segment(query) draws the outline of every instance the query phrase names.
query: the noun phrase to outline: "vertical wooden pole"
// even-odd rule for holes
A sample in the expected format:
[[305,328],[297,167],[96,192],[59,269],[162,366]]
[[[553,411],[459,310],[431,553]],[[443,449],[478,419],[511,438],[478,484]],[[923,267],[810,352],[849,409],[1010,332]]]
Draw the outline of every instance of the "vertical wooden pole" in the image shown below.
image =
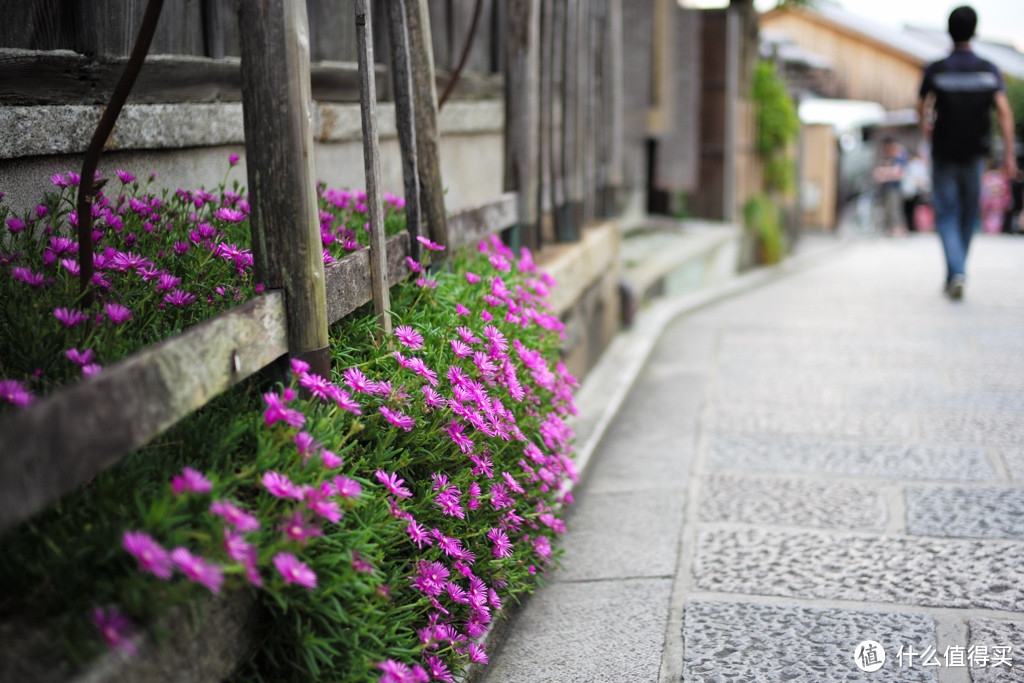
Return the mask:
[[359,74],[364,166],[366,182],[367,203],[370,217],[370,254],[371,286],[374,308],[385,339],[391,334],[390,306],[386,251],[380,190],[380,157],[376,107],[376,88],[374,66],[372,16],[368,0],[356,0],[354,5],[357,41],[357,54]]
[[564,38],[562,133],[562,170],[564,193],[564,209],[561,224],[560,239],[564,241],[573,241],[579,238],[579,223],[577,197],[575,192],[576,162],[575,150],[579,131],[577,124],[577,110],[580,105],[577,95],[577,83],[578,65],[577,52],[579,48],[577,38],[578,16],[578,0],[566,0],[564,8]]
[[565,170],[563,152],[565,109],[565,68],[566,50],[565,39],[566,5],[564,0],[554,0],[552,15],[551,38],[552,45],[551,60],[548,66],[552,74],[551,125],[550,165],[552,178],[551,185],[551,200],[554,212],[556,240],[564,241],[567,233],[567,201],[565,189]]
[[588,3],[581,0],[575,4],[575,47],[573,58],[576,64],[575,69],[574,98],[576,102],[574,110],[575,120],[573,124],[575,129],[573,171],[571,189],[571,195],[574,207],[574,221],[576,232],[576,239],[580,238],[584,221],[585,183],[585,163],[587,103],[587,96],[589,78],[587,42]]
[[448,245],[447,217],[444,204],[444,191],[440,169],[440,137],[437,120],[438,114],[435,74],[427,0],[396,0],[402,3],[405,16],[410,58],[417,66],[411,73],[415,112],[415,138],[420,189],[420,210],[429,238],[442,245]]
[[537,203],[540,220],[540,235],[541,243],[554,241],[554,235],[550,233],[552,210],[552,174],[551,164],[552,132],[552,92],[553,78],[552,59],[554,47],[552,38],[553,0],[541,0],[540,19],[539,48],[540,52],[539,67],[538,164]]
[[419,260],[422,245],[416,238],[422,234],[420,199],[420,187],[417,163],[416,126],[411,62],[405,12],[402,7],[402,0],[388,0],[388,24],[391,48],[391,81],[395,100],[397,129],[402,159],[407,229],[410,235],[410,250],[412,258]]
[[538,164],[538,94],[539,0],[507,0],[508,31],[507,36],[507,64],[505,84],[505,160],[504,189],[518,192],[520,235],[523,246],[535,251],[540,247],[537,200]]
[[304,0],[238,0],[236,5],[241,29],[243,113],[250,198],[250,216],[256,279],[270,289],[283,288],[285,295],[290,353],[307,361],[318,375],[330,376],[324,272],[319,226],[313,153],[308,27]]
[[609,0],[608,14],[607,43],[605,51],[607,85],[605,106],[608,110],[609,120],[607,132],[608,151],[604,210],[606,216],[619,213],[619,195],[624,183],[623,157],[624,153],[624,80],[623,21],[621,0]]

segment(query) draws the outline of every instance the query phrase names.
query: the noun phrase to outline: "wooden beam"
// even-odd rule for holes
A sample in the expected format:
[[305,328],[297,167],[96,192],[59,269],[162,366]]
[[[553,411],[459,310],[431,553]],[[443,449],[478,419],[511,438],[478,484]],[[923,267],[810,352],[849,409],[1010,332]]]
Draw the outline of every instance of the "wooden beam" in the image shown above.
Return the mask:
[[496,200],[475,206],[467,207],[449,218],[449,227],[451,242],[448,249],[452,250],[475,244],[489,235],[519,224],[519,203],[517,193],[510,192],[502,195]]
[[320,237],[314,166],[307,21],[305,0],[264,0],[257,2],[238,2],[242,44],[242,91],[255,278],[270,289],[283,289],[286,295],[289,351],[308,360],[317,374],[330,377],[322,249]]
[[539,135],[538,121],[539,109],[539,0],[507,0],[506,9],[508,22],[506,83],[505,156],[504,190],[519,192],[520,239],[524,246],[534,251],[539,249],[538,175]]
[[423,234],[420,201],[420,189],[416,141],[415,100],[412,81],[412,68],[405,14],[399,0],[388,0],[388,25],[391,49],[391,65],[396,115],[396,124],[402,161],[405,202],[406,226],[410,237],[411,257],[419,261],[423,247],[416,238]]
[[367,0],[355,0],[354,6],[357,41],[357,52],[360,74],[360,103],[367,204],[369,211],[370,239],[369,252],[373,305],[384,339],[391,334],[390,302],[386,251],[380,190],[381,179],[379,137],[377,126],[376,101],[376,91],[373,66],[374,62],[372,14]]
[[431,240],[442,245],[448,245],[447,216],[444,206],[444,190],[440,169],[440,135],[438,125],[437,93],[427,0],[394,0],[402,3],[404,13],[411,60],[418,66],[411,70],[415,112],[417,158],[420,189],[420,207],[427,234]]
[[0,532],[11,527],[120,459],[239,381],[260,370],[287,351],[283,293],[273,291],[107,367],[102,372],[63,389],[23,411],[7,414],[0,422]]

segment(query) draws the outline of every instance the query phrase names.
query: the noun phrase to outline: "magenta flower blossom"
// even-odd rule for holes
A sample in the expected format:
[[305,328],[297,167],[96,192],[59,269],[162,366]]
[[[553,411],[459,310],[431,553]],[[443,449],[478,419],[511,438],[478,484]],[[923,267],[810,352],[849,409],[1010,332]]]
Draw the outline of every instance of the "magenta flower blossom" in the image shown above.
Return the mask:
[[398,478],[396,474],[392,473],[387,473],[383,470],[377,470],[375,473],[376,478],[382,483],[389,492],[399,498],[408,498],[412,496],[411,491],[403,486],[405,479]]
[[333,384],[329,384],[325,390],[327,397],[336,401],[339,408],[357,414],[361,414],[361,408],[359,403],[353,399],[349,393]]
[[195,295],[180,289],[175,289],[164,296],[164,302],[168,303],[175,306],[183,307],[196,301],[197,297]]
[[7,219],[6,223],[9,229],[13,233],[17,233],[23,231],[27,224],[23,220],[16,218],[11,218]]
[[319,446],[312,435],[304,431],[300,431],[293,438],[298,450],[299,455],[306,456],[313,454]]
[[233,154],[229,154],[229,165],[231,166],[235,166],[240,160],[240,159],[239,155],[235,154],[231,153]]
[[26,389],[24,383],[16,380],[0,380],[0,399],[19,407],[24,408],[31,404],[35,399],[34,395]]
[[176,568],[185,575],[187,579],[195,583],[200,583],[208,588],[214,595],[219,593],[224,580],[222,569],[217,564],[209,563],[201,556],[193,554],[183,547],[177,547],[171,553],[171,558]]
[[324,466],[328,469],[333,469],[342,466],[344,460],[332,451],[330,451],[325,449],[320,451],[320,456]]
[[311,538],[324,535],[322,531],[318,526],[306,522],[301,509],[296,509],[289,518],[285,518],[284,523],[278,528],[290,538],[304,544]]
[[465,426],[453,419],[444,430],[452,441],[456,444],[463,453],[470,453],[474,445],[473,441],[464,434]]
[[66,308],[58,308],[54,310],[54,315],[61,323],[67,327],[73,327],[89,319],[89,315],[79,310]]
[[413,673],[409,667],[405,664],[392,659],[387,660],[379,663],[378,667],[383,673],[380,679],[379,683],[414,683]]
[[414,273],[420,273],[424,272],[424,268],[421,264],[410,257],[406,257],[406,261],[410,271]]
[[488,664],[488,658],[483,645],[473,642],[468,645],[469,659],[471,661],[484,664]]
[[481,277],[472,272],[466,271],[465,277],[468,283],[473,284],[480,282]]
[[410,520],[406,531],[409,535],[411,540],[415,543],[420,550],[423,546],[425,544],[429,546],[433,545],[433,541],[430,535],[419,523],[414,520]]
[[72,348],[65,351],[65,354],[68,359],[79,366],[85,365],[91,362],[94,356],[94,353],[92,349],[88,349],[81,351],[75,348]]
[[242,564],[246,563],[255,552],[255,546],[246,542],[241,534],[234,531],[228,528],[223,529],[224,539],[224,548],[229,557],[234,561]]
[[463,326],[459,326],[456,330],[464,343],[469,344],[475,344],[480,343],[481,340],[477,337],[469,327]]
[[158,280],[157,291],[173,290],[179,285],[181,281],[179,277],[174,276],[166,272],[161,272],[158,276],[159,282]]
[[122,183],[123,184],[127,184],[132,182],[136,180],[136,176],[133,175],[121,169],[117,169],[116,173]]
[[366,393],[371,393],[375,390],[376,384],[370,380],[355,366],[344,371],[343,376],[347,385],[354,391]]
[[380,412],[391,425],[409,431],[415,426],[415,418],[405,415],[398,411],[393,411],[382,405],[379,409]]
[[319,517],[334,523],[339,523],[343,515],[338,502],[325,500],[312,500],[307,503],[307,507],[315,513]]
[[167,551],[162,547],[150,536],[144,532],[128,531],[122,535],[122,547],[137,559],[140,571],[147,571],[162,579],[169,579],[172,574],[171,558]]
[[471,314],[470,310],[460,303],[456,303],[456,311],[457,315],[462,316],[466,316]]
[[333,397],[332,386],[328,380],[316,374],[308,373],[299,375],[299,384],[305,388],[312,395],[322,400],[326,400]]
[[354,498],[360,496],[362,490],[360,484],[354,480],[342,476],[338,476],[333,479],[333,483],[338,495],[343,498]]
[[446,248],[444,246],[434,242],[427,238],[422,236],[417,236],[417,240],[425,246],[429,250],[443,250]]
[[460,357],[465,357],[472,353],[472,348],[460,340],[456,339],[450,340],[451,347],[456,356]]
[[82,366],[82,372],[85,377],[92,376],[99,373],[102,369],[101,365],[94,363],[89,363]]
[[397,326],[394,331],[395,335],[403,345],[415,350],[421,348],[424,340],[421,334],[417,333],[411,326]]
[[175,476],[171,482],[172,490],[175,495],[179,495],[185,492],[198,493],[209,493],[212,489],[212,482],[201,473],[189,467],[185,467],[180,475]]
[[227,222],[236,223],[245,219],[245,214],[239,210],[226,207],[221,207],[214,212],[212,216]]
[[78,276],[80,273],[80,267],[78,263],[75,259],[65,258],[60,260],[61,266],[65,268],[72,276]]
[[494,545],[492,553],[495,558],[506,558],[511,556],[513,548],[505,532],[497,528],[491,528],[486,536],[492,541]]
[[106,609],[95,607],[91,615],[91,620],[93,624],[99,631],[102,638],[110,649],[128,656],[133,656],[137,654],[137,650],[133,640],[136,632],[134,624],[113,607]]
[[107,316],[115,325],[119,325],[132,318],[132,311],[119,303],[111,302],[105,305],[104,310]]
[[252,515],[244,511],[243,509],[227,500],[219,500],[213,502],[210,507],[211,512],[224,518],[226,522],[241,532],[254,531],[260,527],[258,520]]
[[302,500],[304,496],[304,491],[292,482],[287,476],[274,471],[269,471],[264,473],[261,481],[264,487],[274,496],[280,498],[287,498],[297,500]]
[[46,281],[44,273],[33,273],[30,268],[18,266],[12,269],[12,275],[15,279],[34,287],[38,288],[45,284]]
[[272,392],[269,392],[263,395],[264,402],[268,406],[264,414],[264,419],[267,426],[273,425],[276,421],[283,421],[287,424],[293,427],[298,428],[305,424],[305,416],[299,411],[285,406],[282,397]]
[[487,322],[493,321],[493,316],[486,310],[482,310],[480,314],[481,319]]
[[438,285],[437,281],[425,278],[420,278],[416,281],[416,285],[423,288],[436,289]]
[[273,558],[273,562],[277,570],[287,584],[297,584],[312,590],[317,584],[317,578],[315,573],[304,563],[300,561],[292,553],[280,552]]
[[352,566],[356,571],[370,575],[374,574],[374,568],[371,563],[361,558],[357,552],[353,551],[352,554]]

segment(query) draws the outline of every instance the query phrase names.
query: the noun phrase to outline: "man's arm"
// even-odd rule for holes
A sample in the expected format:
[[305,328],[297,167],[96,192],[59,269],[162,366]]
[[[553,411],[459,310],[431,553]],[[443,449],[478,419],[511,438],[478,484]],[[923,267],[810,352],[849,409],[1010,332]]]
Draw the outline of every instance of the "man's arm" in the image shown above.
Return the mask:
[[1017,176],[1018,170],[1015,157],[1014,125],[1012,111],[1005,91],[999,91],[994,94],[998,122],[1005,149],[1004,158],[1004,171],[1008,180],[1014,180]]
[[919,128],[922,141],[930,141],[932,125],[931,116],[931,107],[934,97],[930,92],[928,95],[919,97],[917,105],[917,112]]

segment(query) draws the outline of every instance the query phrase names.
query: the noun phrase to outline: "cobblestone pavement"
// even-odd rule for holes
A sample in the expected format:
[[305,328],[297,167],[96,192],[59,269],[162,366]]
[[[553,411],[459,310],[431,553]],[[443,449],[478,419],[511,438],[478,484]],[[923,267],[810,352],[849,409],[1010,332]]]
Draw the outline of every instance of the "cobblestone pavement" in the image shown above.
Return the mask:
[[[940,294],[944,266],[936,235],[860,242],[762,287],[673,320],[665,328],[586,470],[563,544],[563,565],[515,618],[486,675],[488,683],[595,681],[1024,681],[1024,238],[981,235],[973,244],[964,301],[950,302]],[[856,660],[867,666],[884,651],[885,662],[877,672],[862,671]]]

